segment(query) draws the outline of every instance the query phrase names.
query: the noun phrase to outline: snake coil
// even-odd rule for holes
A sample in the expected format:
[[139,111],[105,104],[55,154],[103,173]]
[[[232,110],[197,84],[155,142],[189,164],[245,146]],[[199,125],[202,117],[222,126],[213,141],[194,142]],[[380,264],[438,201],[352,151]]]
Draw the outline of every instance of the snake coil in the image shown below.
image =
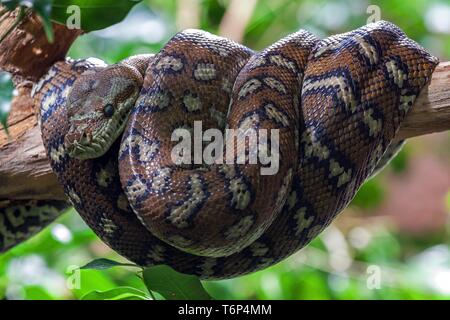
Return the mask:
[[[427,84],[438,61],[391,23],[380,21],[347,33],[320,40],[304,30],[290,35],[258,53],[227,39],[196,30],[186,30],[175,35],[156,55],[127,60],[110,67],[96,60],[68,60],[56,63],[34,88],[34,99],[39,106],[42,136],[52,167],[72,204],[97,235],[113,249],[139,265],[168,264],[180,272],[197,275],[205,279],[228,278],[263,269],[291,255],[316,237],[351,200],[362,183],[387,161],[400,146],[392,141],[419,92]],[[260,175],[261,164],[211,164],[177,165],[171,160],[170,153],[174,144],[170,136],[177,127],[192,130],[194,121],[202,121],[203,129],[217,128],[223,131],[229,128],[279,130],[279,171],[273,175]],[[105,137],[111,138],[103,155],[94,158],[81,156],[82,151],[98,152]],[[109,127],[100,127],[95,121],[107,122]]]

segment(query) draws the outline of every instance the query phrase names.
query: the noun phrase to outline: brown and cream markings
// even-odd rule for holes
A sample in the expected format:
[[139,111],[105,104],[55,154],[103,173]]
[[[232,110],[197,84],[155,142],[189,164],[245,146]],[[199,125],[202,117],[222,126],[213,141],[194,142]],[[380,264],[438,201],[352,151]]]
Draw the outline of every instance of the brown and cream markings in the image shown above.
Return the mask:
[[[229,278],[265,268],[291,255],[316,237],[350,201],[363,182],[388,161],[399,145],[392,142],[401,123],[419,92],[429,81],[437,60],[391,23],[381,21],[347,33],[320,40],[305,30],[294,33],[258,53],[227,39],[196,30],[178,32],[157,55],[131,58],[111,66],[89,60],[57,62],[35,89],[35,102],[40,105],[42,136],[53,168],[68,197],[88,225],[113,249],[139,265],[168,264],[180,272],[197,275],[205,279]],[[194,121],[201,121],[205,129],[249,128],[279,130],[279,171],[273,175],[260,175],[261,164],[214,164],[176,165],[171,160],[171,133],[179,127],[193,127]],[[0,237],[10,243],[12,223],[0,228]]]

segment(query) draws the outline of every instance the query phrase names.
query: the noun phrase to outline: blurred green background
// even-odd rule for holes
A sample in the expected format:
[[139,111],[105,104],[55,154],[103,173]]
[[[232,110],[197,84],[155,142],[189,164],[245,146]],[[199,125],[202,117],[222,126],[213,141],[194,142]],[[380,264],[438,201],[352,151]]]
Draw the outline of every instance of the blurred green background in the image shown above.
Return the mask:
[[[362,187],[350,207],[346,209],[332,225],[307,247],[283,262],[266,270],[232,280],[205,282],[207,290],[218,299],[450,299],[450,133],[446,132],[412,139],[384,171]],[[183,28],[199,28],[232,38],[254,49],[261,49],[288,34],[304,27],[321,37],[354,29],[376,19],[377,15],[400,26],[406,33],[443,61],[450,60],[450,1],[439,0],[333,1],[311,0],[302,1],[274,0],[147,0],[134,7],[123,22],[106,29],[90,33],[79,38],[71,48],[69,55],[74,58],[97,57],[111,63],[134,54],[157,52],[174,33]],[[116,268],[105,271],[86,270],[76,271],[77,267],[99,257],[124,261],[103,244],[72,209],[68,212],[38,235],[0,257],[0,297],[11,299],[75,299],[93,290],[105,290],[120,286],[131,286],[145,291],[145,287],[132,269]],[[1,91],[0,96],[0,108],[7,109],[11,93]]]

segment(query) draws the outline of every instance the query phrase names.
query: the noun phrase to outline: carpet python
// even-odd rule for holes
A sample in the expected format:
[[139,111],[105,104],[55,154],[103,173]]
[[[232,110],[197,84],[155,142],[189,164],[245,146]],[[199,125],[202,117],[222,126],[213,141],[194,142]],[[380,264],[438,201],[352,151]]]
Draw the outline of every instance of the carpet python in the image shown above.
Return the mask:
[[[438,61],[391,23],[380,21],[347,33],[332,36],[322,40],[304,30],[292,34],[257,53],[233,41],[198,30],[185,30],[175,35],[157,54],[136,56],[110,66],[97,59],[67,60],[55,63],[35,86],[33,96],[40,109],[40,122],[43,140],[52,167],[70,202],[95,233],[114,250],[139,265],[167,264],[180,272],[197,275],[203,279],[230,278],[266,268],[293,254],[312,240],[347,206],[361,185],[387,162],[403,143],[393,142],[397,131],[421,89],[427,84]],[[279,171],[273,175],[260,175],[262,164],[216,163],[175,164],[170,156],[175,143],[170,137],[177,128],[192,130],[194,121],[201,121],[204,129],[279,130]],[[0,237],[4,243],[13,243],[15,226],[0,220]],[[235,147],[249,153],[246,144]],[[16,220],[23,213],[15,212]]]

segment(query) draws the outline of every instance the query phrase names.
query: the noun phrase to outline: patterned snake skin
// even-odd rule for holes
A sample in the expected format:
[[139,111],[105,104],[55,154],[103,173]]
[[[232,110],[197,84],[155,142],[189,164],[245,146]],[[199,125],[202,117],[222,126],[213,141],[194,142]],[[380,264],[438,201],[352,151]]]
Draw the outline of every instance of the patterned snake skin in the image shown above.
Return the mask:
[[[130,59],[111,67],[92,59],[56,63],[35,87],[34,101],[39,105],[42,136],[52,167],[71,202],[89,226],[113,249],[139,265],[168,264],[180,272],[197,275],[204,279],[230,278],[266,268],[291,255],[316,237],[351,200],[362,183],[388,161],[400,144],[392,143],[402,121],[422,88],[427,84],[438,61],[391,23],[381,21],[350,32],[320,40],[306,31],[299,31],[256,53],[227,39],[196,30],[187,30],[174,36],[158,54]],[[277,175],[260,175],[261,164],[211,164],[175,165],[169,156],[176,142],[171,141],[171,133],[178,128],[192,129],[194,121],[201,120],[204,131],[211,128],[278,129],[280,162]],[[116,139],[124,128],[122,138]]]
[[25,201],[21,200],[8,202],[6,206],[0,208],[0,253],[9,249],[36,234],[53,221],[60,215],[62,211],[68,207],[67,203],[62,201],[34,200]]

